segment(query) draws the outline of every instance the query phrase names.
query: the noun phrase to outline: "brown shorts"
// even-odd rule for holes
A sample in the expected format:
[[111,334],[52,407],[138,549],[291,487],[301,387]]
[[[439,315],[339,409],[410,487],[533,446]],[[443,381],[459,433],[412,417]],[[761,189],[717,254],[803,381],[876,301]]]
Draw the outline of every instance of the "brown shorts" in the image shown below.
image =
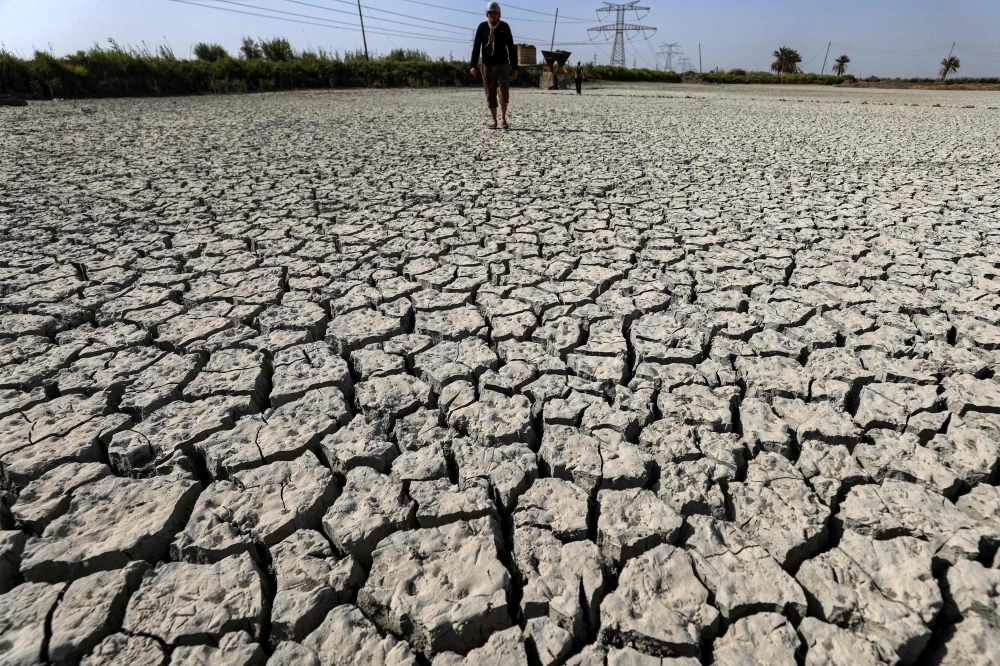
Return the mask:
[[509,102],[509,83],[511,72],[510,63],[505,63],[501,65],[495,66],[482,65],[482,74],[485,91],[489,109],[495,109],[498,105],[497,95],[498,89],[500,94],[500,103],[506,106]]

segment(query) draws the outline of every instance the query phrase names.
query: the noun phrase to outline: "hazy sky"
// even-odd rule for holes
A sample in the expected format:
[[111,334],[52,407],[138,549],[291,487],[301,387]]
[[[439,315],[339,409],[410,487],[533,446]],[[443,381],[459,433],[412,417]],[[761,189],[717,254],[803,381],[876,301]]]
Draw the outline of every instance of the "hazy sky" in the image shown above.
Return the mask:
[[[637,38],[626,46],[628,65],[655,67],[662,43],[677,42],[695,70],[698,66],[698,46],[701,42],[704,69],[741,67],[748,70],[768,69],[773,49],[786,44],[802,53],[804,71],[820,71],[828,41],[833,41],[827,73],[836,55],[848,54],[852,61],[848,71],[859,76],[933,76],[954,40],[964,76],[1000,76],[1000,0],[701,0],[651,0],[639,2],[651,9],[640,23],[658,28],[648,40]],[[169,44],[178,56],[187,57],[197,41],[218,42],[234,53],[243,35],[288,38],[296,48],[322,48],[341,51],[362,48],[355,0],[186,0],[189,4],[168,0],[0,0],[0,41],[9,50],[29,57],[34,49],[45,49],[61,55],[113,38],[123,44]],[[362,0],[369,50],[384,53],[393,48],[419,48],[435,56],[469,57],[472,35],[486,5],[480,0]],[[500,4],[517,40],[548,48],[552,33],[552,12],[561,9],[555,39],[577,59],[608,62],[612,46],[599,35],[591,45],[586,28],[599,24],[595,10],[604,4],[587,0],[519,0],[516,5]],[[268,14],[270,19],[233,12]]]

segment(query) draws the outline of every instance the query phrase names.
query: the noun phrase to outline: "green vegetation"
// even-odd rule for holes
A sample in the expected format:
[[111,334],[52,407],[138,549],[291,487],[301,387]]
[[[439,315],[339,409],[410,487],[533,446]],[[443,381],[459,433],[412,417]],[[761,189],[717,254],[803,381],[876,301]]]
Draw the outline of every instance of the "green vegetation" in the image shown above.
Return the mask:
[[[0,94],[33,98],[63,98],[143,96],[260,92],[281,90],[352,87],[479,87],[480,82],[469,75],[467,62],[432,58],[422,50],[393,49],[388,55],[373,54],[369,61],[361,51],[327,52],[323,50],[296,52],[286,39],[255,39],[247,37],[243,39],[238,55],[232,57],[221,45],[201,43],[194,48],[194,59],[178,59],[169,47],[123,47],[113,41],[62,58],[37,50],[31,59],[20,58],[0,48]],[[719,84],[796,84],[833,85],[855,82],[855,76],[842,74],[850,60],[845,55],[837,59],[833,75],[804,74],[798,71],[798,53],[784,46],[775,53],[778,73],[748,72],[741,69],[694,74],[603,66],[585,65],[588,81],[681,83],[691,81]],[[961,66],[957,57],[942,62],[941,79],[880,79],[872,76],[864,81],[927,84],[943,81],[947,85],[1000,83],[1000,79],[946,78]],[[539,70],[521,69],[518,81],[519,86],[538,86]]]
[[784,46],[773,52],[775,60],[771,66],[771,71],[779,75],[788,74],[797,74],[801,72],[799,65],[802,59],[799,53],[794,49]]
[[727,72],[709,72],[698,75],[704,83],[729,84],[773,84],[836,85],[855,80],[851,75],[841,76],[812,74],[808,73],[788,74],[779,75],[768,72],[745,72],[741,70],[731,70]]
[[[943,81],[939,78],[883,78],[875,76],[871,76],[863,79],[856,79],[857,81],[865,83],[882,83],[936,85],[954,86],[965,85],[1000,85],[1000,77],[985,77],[977,78],[971,77],[951,78]],[[852,79],[851,75],[847,75],[846,79]]]
[[950,56],[941,61],[941,68],[940,72],[941,80],[944,81],[949,73],[957,72],[960,67],[960,59],[955,56]]
[[264,59],[270,62],[288,62],[296,59],[296,55],[287,39],[283,38],[276,38],[269,40],[260,40],[259,45]]
[[[248,37],[243,40],[238,57],[231,57],[220,45],[200,44],[194,50],[195,60],[178,59],[168,47],[123,47],[110,39],[107,46],[96,45],[88,50],[61,57],[37,50],[31,59],[22,59],[0,48],[0,93],[36,98],[72,98],[257,92],[296,89],[353,87],[387,87],[478,86],[480,82],[469,75],[467,62],[434,60],[422,51],[397,49],[384,56],[375,55],[367,62],[363,53],[347,52],[342,59],[337,52],[313,51],[295,52],[286,39],[256,40]],[[523,71],[519,82],[523,85],[537,84],[537,75]]]
[[195,57],[199,60],[207,62],[215,62],[229,57],[229,55],[221,45],[213,44],[200,43],[195,46],[193,50]]
[[645,82],[680,83],[681,76],[671,71],[666,72],[641,68],[633,69],[622,67],[603,66],[603,65],[596,66],[588,64],[584,67],[588,80],[593,81]]
[[[732,69],[727,72],[716,71],[698,74],[685,72],[684,76],[696,76],[702,83],[729,84],[794,84],[835,85],[855,80],[853,76],[822,76],[815,74],[791,74],[777,75],[767,72],[747,72],[741,69]],[[682,82],[682,75],[670,71],[666,72],[647,69],[633,69],[616,67],[585,65],[585,70],[590,81],[646,82],[677,83]]]
[[431,62],[431,58],[425,51],[414,49],[401,49],[397,48],[392,50],[383,59],[388,61],[409,62]]
[[252,60],[261,59],[264,57],[263,52],[260,46],[256,41],[249,37],[244,37],[241,44],[240,53],[242,58],[246,60]]
[[843,76],[847,69],[847,65],[851,62],[850,58],[846,55],[842,55],[836,59],[832,71],[838,76]]

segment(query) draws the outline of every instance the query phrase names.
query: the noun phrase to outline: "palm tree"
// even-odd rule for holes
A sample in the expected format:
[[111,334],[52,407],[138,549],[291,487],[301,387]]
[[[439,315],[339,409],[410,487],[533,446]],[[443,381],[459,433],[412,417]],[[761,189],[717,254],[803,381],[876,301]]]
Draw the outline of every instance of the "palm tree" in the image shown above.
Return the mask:
[[941,67],[940,74],[943,82],[949,73],[957,72],[960,67],[960,59],[955,56],[949,56],[949,57],[941,61]]
[[835,64],[831,70],[838,76],[843,76],[847,69],[847,65],[851,62],[850,58],[846,55],[842,55],[835,60]]
[[792,74],[799,72],[798,64],[801,62],[801,57],[797,51],[788,47],[784,46],[773,52],[775,59],[771,66],[771,70],[780,75],[785,73]]

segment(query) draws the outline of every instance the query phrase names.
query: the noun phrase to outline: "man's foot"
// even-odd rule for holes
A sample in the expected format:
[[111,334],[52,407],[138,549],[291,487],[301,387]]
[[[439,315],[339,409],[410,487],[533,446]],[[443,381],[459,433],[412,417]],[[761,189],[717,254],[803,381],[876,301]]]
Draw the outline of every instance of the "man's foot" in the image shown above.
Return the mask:
[[505,119],[501,124],[502,129],[507,130],[509,130],[509,125],[507,121]]
[[498,128],[497,122],[495,121],[493,121],[488,127],[488,129],[495,130]]

